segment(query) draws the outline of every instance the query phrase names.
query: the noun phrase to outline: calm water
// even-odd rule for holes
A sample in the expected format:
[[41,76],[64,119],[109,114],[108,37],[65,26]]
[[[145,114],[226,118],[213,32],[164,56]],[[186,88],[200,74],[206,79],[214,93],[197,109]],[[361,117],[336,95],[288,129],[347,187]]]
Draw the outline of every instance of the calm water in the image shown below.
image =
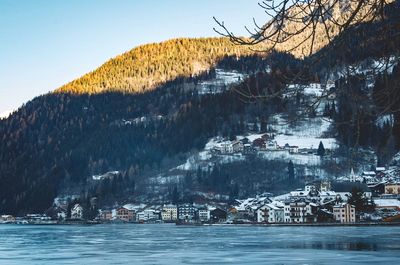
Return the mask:
[[0,225],[0,264],[148,264],[394,264],[400,261],[400,227],[263,227],[241,226],[187,227],[178,227],[174,225],[107,225],[85,226],[36,226]]

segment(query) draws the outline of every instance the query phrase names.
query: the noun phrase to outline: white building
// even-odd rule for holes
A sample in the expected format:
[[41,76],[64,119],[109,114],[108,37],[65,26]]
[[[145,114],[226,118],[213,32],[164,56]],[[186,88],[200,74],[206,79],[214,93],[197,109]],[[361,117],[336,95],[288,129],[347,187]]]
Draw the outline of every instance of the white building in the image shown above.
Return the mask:
[[307,185],[306,185],[304,189],[306,192],[316,192],[316,186],[311,184]]
[[203,222],[208,222],[210,219],[210,210],[206,207],[202,208],[201,207],[198,211],[198,216],[200,221]]
[[225,142],[224,142],[220,144],[220,149],[221,153],[226,154],[230,154],[234,152],[233,146],[231,142],[229,141]]
[[276,141],[270,140],[268,142],[267,140],[266,146],[266,150],[276,150],[278,149],[278,145]]
[[81,205],[77,204],[75,204],[71,210],[71,219],[83,219],[83,209]]
[[178,209],[176,205],[171,205],[171,204],[169,205],[164,205],[162,209],[161,215],[161,219],[164,221],[176,221],[178,217]]
[[309,223],[316,222],[317,220],[316,215],[313,209],[314,208],[315,210],[317,205],[315,205],[305,200],[299,200],[289,201],[285,202],[284,209],[284,222],[287,223]]
[[260,223],[283,223],[284,221],[284,204],[280,202],[275,201],[273,202],[260,207],[257,211],[257,222]]
[[154,221],[159,220],[159,212],[153,209],[147,209],[142,211],[137,214],[137,221],[141,222]]
[[338,204],[333,207],[333,212],[335,220],[342,223],[353,223],[356,221],[355,208],[355,207],[356,206],[345,203],[340,203],[342,204]]

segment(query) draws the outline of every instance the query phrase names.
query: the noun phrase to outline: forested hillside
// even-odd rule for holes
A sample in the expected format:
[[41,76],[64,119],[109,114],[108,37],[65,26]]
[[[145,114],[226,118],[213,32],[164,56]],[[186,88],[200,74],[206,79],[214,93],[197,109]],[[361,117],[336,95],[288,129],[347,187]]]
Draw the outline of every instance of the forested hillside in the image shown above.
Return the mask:
[[[244,46],[235,46],[223,38],[197,39],[177,39],[158,44],[152,44],[136,48],[111,60],[96,70],[64,86],[53,93],[35,98],[23,106],[7,119],[0,120],[0,213],[25,213],[45,210],[60,192],[83,193],[87,196],[97,196],[101,205],[146,194],[150,196],[148,179],[178,166],[185,162],[189,155],[203,149],[211,137],[219,136],[232,139],[249,131],[248,124],[254,124],[251,130],[264,133],[267,129],[265,122],[273,114],[283,114],[295,117],[299,112],[312,117],[315,113],[307,108],[301,91],[291,96],[286,91],[292,76],[297,76],[298,85],[330,80],[335,83],[330,93],[335,95],[335,104],[326,105],[322,118],[330,119],[334,125],[333,132],[338,140],[345,155],[358,148],[376,151],[380,163],[387,163],[400,146],[399,83],[399,66],[375,74],[377,82],[370,82],[369,70],[343,74],[338,69],[344,65],[362,63],[369,65],[380,56],[375,52],[381,41],[374,36],[383,25],[376,22],[352,27],[350,35],[357,38],[350,44],[351,49],[339,49],[334,42],[322,52],[313,56],[324,55],[310,68],[307,59],[301,60],[287,53],[256,54]],[[285,174],[285,164],[278,160],[276,164],[253,158],[242,164],[224,165],[211,172],[198,174],[196,190],[237,193],[238,186],[244,193],[247,189],[260,190],[259,180],[267,183],[262,188],[270,188],[278,184],[257,173],[258,169]],[[233,86],[215,82],[217,69],[241,74],[247,78],[236,78]],[[118,170],[118,177],[111,181],[93,182],[92,175],[99,175]],[[393,47],[399,46],[398,31],[399,17],[395,11],[392,15],[393,33]],[[249,170],[244,178],[238,174],[238,168]],[[206,92],[199,90],[199,84],[208,84]],[[390,56],[393,51],[387,50],[383,55]],[[371,31],[357,31],[366,27]],[[390,122],[384,119],[387,115],[391,118]]]
[[183,38],[181,39],[175,39],[159,43],[145,45],[135,48],[130,51],[116,57],[107,62],[94,71],[87,74],[82,77],[67,84],[56,90],[57,93],[91,94],[110,91],[129,93],[139,93],[151,90],[161,84],[175,79],[181,77],[189,77],[198,75],[212,68],[222,57],[231,56],[239,57],[254,54],[248,47],[233,45],[228,38],[210,38],[188,39]]

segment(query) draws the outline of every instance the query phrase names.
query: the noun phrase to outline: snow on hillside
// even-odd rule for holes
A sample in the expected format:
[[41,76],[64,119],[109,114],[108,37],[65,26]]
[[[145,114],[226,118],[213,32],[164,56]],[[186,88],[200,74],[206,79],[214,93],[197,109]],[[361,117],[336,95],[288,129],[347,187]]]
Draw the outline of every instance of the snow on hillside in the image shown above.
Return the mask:
[[216,77],[213,79],[199,82],[196,86],[196,88],[199,92],[199,94],[211,94],[220,93],[226,90],[231,85],[239,83],[242,80],[247,76],[243,74],[236,71],[231,71],[220,69],[216,69]]
[[319,138],[325,135],[329,130],[333,122],[333,121],[329,119],[324,117],[304,118],[299,118],[292,121],[288,121],[282,114],[278,114],[271,117],[269,121],[269,129],[278,134],[290,135],[294,135],[298,137],[304,137],[308,138],[310,137]]
[[389,114],[387,115],[382,115],[378,117],[376,121],[376,125],[380,126],[378,127],[383,127],[384,124],[387,123],[391,125],[393,125],[394,121],[394,117],[393,114]]
[[280,150],[276,151],[267,151],[259,152],[259,157],[261,157],[267,160],[279,160],[288,162],[291,161],[295,164],[301,165],[312,166],[319,166],[321,162],[321,158],[319,156],[311,154],[301,154],[303,153],[294,154],[290,153],[285,150]]
[[297,146],[301,149],[317,149],[319,145],[320,142],[322,142],[325,148],[330,149],[336,149],[337,147],[337,143],[335,138],[323,138],[305,137],[301,137],[301,138],[296,135],[279,135],[275,137],[275,139],[279,146],[285,146],[283,145],[288,144],[291,146]]

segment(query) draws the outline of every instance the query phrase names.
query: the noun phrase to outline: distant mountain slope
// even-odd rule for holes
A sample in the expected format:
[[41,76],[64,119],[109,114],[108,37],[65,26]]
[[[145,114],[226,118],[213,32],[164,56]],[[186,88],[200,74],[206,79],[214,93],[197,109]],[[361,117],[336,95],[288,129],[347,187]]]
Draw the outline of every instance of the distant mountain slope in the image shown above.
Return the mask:
[[[6,119],[0,119],[0,213],[22,213],[42,211],[51,205],[53,199],[63,190],[72,194],[84,193],[99,196],[99,203],[110,203],[146,192],[145,181],[162,170],[176,167],[187,159],[187,155],[194,150],[201,150],[210,138],[220,135],[229,138],[236,135],[244,135],[248,124],[266,120],[268,115],[280,112],[296,113],[294,105],[282,96],[268,102],[256,101],[251,105],[237,95],[249,91],[251,95],[266,91],[271,94],[279,94],[286,85],[287,77],[296,73],[304,67],[302,60],[296,60],[291,54],[273,53],[265,59],[254,56],[242,57],[253,53],[246,47],[232,45],[227,39],[219,38],[202,39],[178,39],[156,44],[141,46],[111,60],[96,70],[60,88],[56,92],[33,99]],[[380,27],[367,22],[365,26],[374,28],[366,34],[358,34],[356,26],[351,33],[355,43],[352,47],[361,47],[363,53],[345,50],[343,57],[337,57],[336,48],[326,50],[338,61],[334,65],[349,61],[353,63],[367,59],[373,47],[379,47],[379,40],[373,37]],[[249,77],[235,88],[236,94],[227,87],[222,87],[203,93],[197,89],[202,82],[214,86],[225,86],[216,81],[216,72],[210,67],[216,64],[223,69],[232,69]],[[383,147],[391,145],[391,141],[376,142],[381,131],[370,134],[370,130],[378,126],[370,126],[363,131],[361,142],[367,145],[372,142]],[[106,182],[94,185],[91,176],[119,170],[121,178],[112,183]],[[322,62],[312,69],[309,77],[302,82],[310,82],[321,76],[323,71],[332,71],[328,62]],[[338,103],[337,115],[331,114],[335,119],[352,117],[359,112],[357,108],[341,111]],[[354,142],[353,128],[346,119],[341,138]],[[400,115],[398,111],[394,114],[393,140],[400,139]],[[399,71],[394,71],[390,84],[398,84]],[[218,182],[219,188],[232,189],[226,184],[231,179],[225,178],[226,182]],[[351,101],[342,94],[339,99],[346,105]],[[354,89],[363,81],[361,77],[354,81]],[[243,185],[254,184],[243,177]],[[369,120],[369,113],[360,113]],[[387,138],[393,138],[390,129]],[[210,69],[208,73],[197,74]],[[344,78],[341,84],[348,84]],[[215,184],[211,182],[204,186]]]
[[[295,57],[302,58],[309,56],[310,50],[314,53],[325,47],[331,41],[343,31],[343,26],[352,15],[357,8],[360,1],[338,0],[340,1],[323,0],[318,2],[322,8],[311,5],[317,1],[300,1],[293,6],[287,9],[288,13],[282,25],[278,25],[281,20],[279,20],[273,24],[268,23],[264,24],[265,32],[262,36],[267,36],[279,29],[280,33],[273,37],[277,42],[274,48],[279,51],[292,53]],[[379,21],[380,17],[375,15],[380,11],[374,1],[363,1],[360,10],[356,14],[348,27],[363,22]],[[394,6],[395,0],[386,0],[386,6],[390,5]]]
[[187,39],[184,38],[180,39],[175,39],[159,43],[150,44],[137,47],[108,61],[97,69],[67,84],[56,90],[56,92],[65,93],[83,94],[85,93],[92,94],[110,91],[129,93],[138,93],[151,90],[161,84],[175,79],[179,77],[190,77],[201,73],[209,69],[220,59],[226,56],[238,56],[249,55],[254,53],[244,46],[237,46],[231,43],[229,39],[225,38],[207,38]]
[[[190,77],[208,70],[222,58],[228,56],[241,56],[255,54],[248,46],[234,45],[229,38],[180,38],[158,43],[143,45],[135,48],[110,60],[95,70],[57,89],[56,92],[61,93],[84,94],[95,94],[105,92],[139,93],[151,90],[162,84],[180,77]],[[298,57],[304,57],[311,45],[311,38],[304,41],[312,32],[311,27],[292,37],[283,43],[279,43],[275,48],[282,52],[289,52]],[[327,45],[329,41],[325,32],[329,30],[329,35],[332,39],[340,33],[340,29],[336,24],[328,22],[328,28],[320,21],[315,25],[316,36],[314,40],[314,53]],[[296,18],[284,24],[284,32],[290,34],[299,30],[309,18],[301,11],[301,7],[295,6],[288,10]],[[341,24],[349,15],[345,3],[328,14],[333,17]],[[266,42],[252,48],[256,50],[265,50],[270,43]],[[364,14],[367,10],[362,10],[360,14]],[[368,21],[369,15],[364,19]]]

